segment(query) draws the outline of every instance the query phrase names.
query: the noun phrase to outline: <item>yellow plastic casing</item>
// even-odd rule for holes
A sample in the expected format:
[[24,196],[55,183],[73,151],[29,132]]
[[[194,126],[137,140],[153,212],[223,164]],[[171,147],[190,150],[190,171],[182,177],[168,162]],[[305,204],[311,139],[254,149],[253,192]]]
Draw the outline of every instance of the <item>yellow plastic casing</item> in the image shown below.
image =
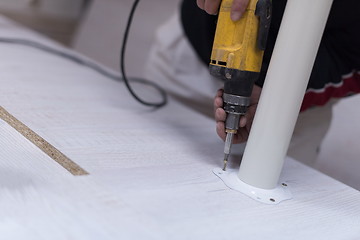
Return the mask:
[[257,42],[259,27],[259,18],[255,15],[256,5],[259,0],[250,0],[247,8],[241,19],[235,22],[231,20],[230,13],[231,15],[231,8],[233,0],[223,0],[220,7],[219,14],[212,52],[210,65],[213,65],[242,71],[259,72],[261,68],[263,55],[264,52],[257,47]]

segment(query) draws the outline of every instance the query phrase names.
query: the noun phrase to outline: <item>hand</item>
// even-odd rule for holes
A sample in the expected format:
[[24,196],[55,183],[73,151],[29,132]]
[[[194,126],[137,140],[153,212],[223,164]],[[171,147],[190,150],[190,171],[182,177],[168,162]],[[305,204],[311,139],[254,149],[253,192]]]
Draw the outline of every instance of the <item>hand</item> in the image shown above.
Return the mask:
[[[261,92],[261,88],[255,85],[254,85],[251,97],[250,98],[251,102],[245,116],[242,116],[240,120],[240,127],[238,131],[234,136],[233,144],[240,143],[247,141],[252,124]],[[223,93],[223,89],[219,89],[214,100],[214,109],[216,124],[216,129],[217,133],[221,139],[225,141],[226,136],[225,127],[226,113],[223,108],[223,101],[222,97]]]
[[[231,18],[234,22],[235,21],[239,20],[245,11],[249,2],[249,0],[234,0],[232,5],[231,14]],[[209,14],[216,15],[220,6],[221,0],[197,0],[197,4],[199,8],[203,9],[205,11]]]

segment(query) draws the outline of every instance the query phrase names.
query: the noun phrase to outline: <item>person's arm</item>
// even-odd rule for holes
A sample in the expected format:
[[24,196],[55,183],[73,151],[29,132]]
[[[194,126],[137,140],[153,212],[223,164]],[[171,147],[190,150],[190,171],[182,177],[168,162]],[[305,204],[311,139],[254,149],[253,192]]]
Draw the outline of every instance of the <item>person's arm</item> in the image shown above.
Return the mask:
[[[197,3],[198,7],[202,9],[208,13],[208,14],[215,15],[218,13],[219,8],[221,1],[222,0],[197,0]],[[235,21],[239,20],[245,11],[247,6],[249,2],[249,0],[234,0],[233,3],[231,11],[231,18],[234,22]]]

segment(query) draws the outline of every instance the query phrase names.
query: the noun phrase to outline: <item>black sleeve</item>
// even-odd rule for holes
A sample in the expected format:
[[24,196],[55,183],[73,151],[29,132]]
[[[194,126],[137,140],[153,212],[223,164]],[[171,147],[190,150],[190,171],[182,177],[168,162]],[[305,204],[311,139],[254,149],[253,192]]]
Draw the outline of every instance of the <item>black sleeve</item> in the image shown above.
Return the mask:
[[216,27],[217,16],[209,15],[204,11],[198,8],[195,0],[183,0],[181,7],[181,20],[184,32],[199,57],[203,63],[207,65],[209,64]]
[[339,84],[343,80],[342,76],[350,73],[355,70],[360,70],[360,0],[334,0],[332,7],[323,36],[317,55],[307,89],[324,89],[327,84]]

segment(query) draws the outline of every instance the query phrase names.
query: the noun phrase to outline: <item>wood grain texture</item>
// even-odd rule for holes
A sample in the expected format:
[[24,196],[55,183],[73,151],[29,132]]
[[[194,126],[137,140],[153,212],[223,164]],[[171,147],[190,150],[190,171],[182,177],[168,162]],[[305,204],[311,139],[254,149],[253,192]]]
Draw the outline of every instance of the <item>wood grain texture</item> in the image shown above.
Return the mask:
[[72,174],[76,176],[77,175],[87,175],[88,173],[78,165],[66,156],[40,136],[33,131],[13,116],[2,107],[0,105],[0,118],[4,120],[21,134],[35,145],[50,157],[67,170]]
[[[183,106],[172,99],[166,107],[156,111],[141,106],[130,97],[122,83],[109,80],[86,68],[57,57],[26,47],[0,44],[0,101],[2,106],[20,121],[41,136],[75,162],[89,171],[90,175],[74,177],[4,122],[0,120],[0,143],[2,147],[0,153],[0,234],[5,239],[207,239],[313,239],[340,240],[357,239],[360,234],[360,193],[353,189],[291,159],[287,159],[281,178],[290,185],[294,199],[275,206],[264,205],[228,188],[212,172],[213,168],[221,166],[223,145],[216,135],[213,120]],[[13,36],[22,35],[61,48],[34,34],[10,26],[1,30],[0,35]],[[235,146],[229,168],[238,168],[241,156]],[[135,89],[144,97],[153,97],[152,92],[137,84]]]

